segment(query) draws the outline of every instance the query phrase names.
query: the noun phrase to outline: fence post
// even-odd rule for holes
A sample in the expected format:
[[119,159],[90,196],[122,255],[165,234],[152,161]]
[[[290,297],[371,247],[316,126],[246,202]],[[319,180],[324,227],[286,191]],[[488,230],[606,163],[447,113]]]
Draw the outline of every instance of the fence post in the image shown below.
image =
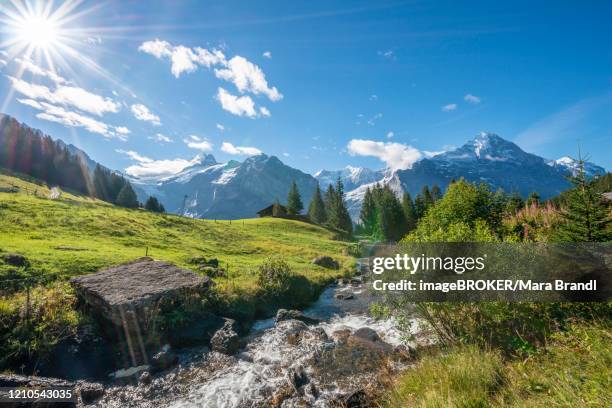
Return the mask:
[[26,308],[25,315],[26,323],[29,327],[30,319],[30,279],[26,280]]

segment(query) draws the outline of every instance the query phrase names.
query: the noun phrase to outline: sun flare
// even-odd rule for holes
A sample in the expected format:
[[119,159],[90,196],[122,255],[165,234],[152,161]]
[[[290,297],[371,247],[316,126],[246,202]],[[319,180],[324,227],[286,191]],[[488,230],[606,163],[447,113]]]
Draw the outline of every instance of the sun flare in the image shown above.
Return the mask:
[[59,27],[57,23],[51,19],[43,16],[29,16],[19,23],[16,34],[19,41],[35,48],[42,48],[44,49],[54,45],[59,41]]

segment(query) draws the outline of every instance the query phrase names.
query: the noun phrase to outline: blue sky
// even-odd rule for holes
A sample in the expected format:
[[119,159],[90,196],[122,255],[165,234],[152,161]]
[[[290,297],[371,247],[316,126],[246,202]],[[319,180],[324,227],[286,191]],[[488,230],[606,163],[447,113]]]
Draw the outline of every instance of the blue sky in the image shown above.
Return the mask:
[[[173,172],[190,163],[197,153],[212,153],[219,161],[240,160],[261,150],[307,172],[353,165],[370,167],[407,166],[419,157],[460,145],[481,131],[492,131],[529,151],[548,158],[577,155],[578,147],[597,164],[612,168],[612,4],[608,2],[519,2],[394,1],[361,2],[321,1],[297,2],[275,1],[113,1],[70,3],[54,15],[60,1],[47,13],[34,1],[29,8],[3,3],[0,64],[1,110],[51,135],[77,145],[109,167],[139,174],[158,171]],[[50,29],[41,39],[27,30],[41,30],[35,20]]]

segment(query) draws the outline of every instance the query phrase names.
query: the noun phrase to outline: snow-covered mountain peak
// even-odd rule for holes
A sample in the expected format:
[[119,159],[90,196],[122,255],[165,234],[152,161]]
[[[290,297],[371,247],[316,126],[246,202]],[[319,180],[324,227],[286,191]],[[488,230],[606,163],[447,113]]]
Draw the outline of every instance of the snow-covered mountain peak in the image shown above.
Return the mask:
[[[568,156],[563,156],[558,159],[546,161],[549,166],[559,168],[565,170],[569,172],[574,176],[577,174],[579,166],[579,160],[572,158]],[[590,162],[584,161],[584,167],[585,173],[587,177],[592,177],[596,175],[603,174],[607,171],[603,168]]]

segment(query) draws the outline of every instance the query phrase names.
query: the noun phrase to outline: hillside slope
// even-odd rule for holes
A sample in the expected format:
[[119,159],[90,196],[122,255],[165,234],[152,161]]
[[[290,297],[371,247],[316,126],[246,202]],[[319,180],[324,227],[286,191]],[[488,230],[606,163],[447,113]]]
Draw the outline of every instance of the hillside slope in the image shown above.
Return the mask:
[[[219,222],[156,214],[140,210],[128,210],[89,198],[63,193],[56,199],[51,199],[49,188],[0,173],[0,251],[5,253],[14,252],[26,256],[32,264],[31,269],[63,279],[95,271],[100,268],[144,256],[147,249],[149,256],[173,262],[184,267],[190,267],[189,260],[194,257],[218,258],[222,266],[229,269],[228,278],[217,279],[220,290],[229,286],[235,289],[248,289],[255,285],[255,269],[267,256],[280,255],[287,260],[295,272],[301,274],[314,283],[322,283],[338,273],[310,264],[313,257],[325,254],[340,260],[343,267],[351,267],[351,257],[341,255],[348,243],[332,240],[334,234],[317,226],[295,221],[269,218]],[[15,186],[19,192],[5,192]]]

